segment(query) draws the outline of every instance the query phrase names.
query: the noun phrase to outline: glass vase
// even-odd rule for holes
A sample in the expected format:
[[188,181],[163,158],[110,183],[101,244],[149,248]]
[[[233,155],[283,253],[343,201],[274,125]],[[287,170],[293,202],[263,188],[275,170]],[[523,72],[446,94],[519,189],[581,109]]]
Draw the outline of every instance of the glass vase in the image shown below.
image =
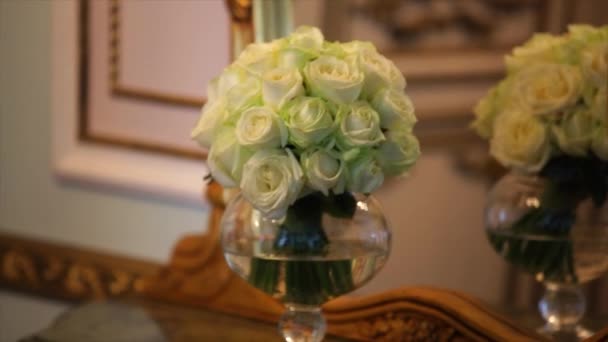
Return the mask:
[[222,243],[225,257],[231,269],[253,286],[285,303],[286,309],[279,322],[279,331],[287,341],[321,341],[326,331],[326,323],[321,310],[321,305],[329,300],[355,290],[374,277],[384,264],[390,252],[391,233],[378,203],[373,197],[347,193],[340,195],[325,196],[320,193],[313,193],[299,199],[287,209],[286,215],[280,219],[272,219],[265,216],[239,194],[229,202],[222,219]]
[[558,341],[576,341],[589,337],[591,332],[578,324],[585,312],[586,303],[580,285],[599,277],[608,269],[608,200],[598,201],[581,193],[577,188],[556,183],[537,175],[529,175],[512,172],[502,178],[491,190],[486,209],[486,230],[488,238],[494,250],[509,262],[532,275],[545,286],[545,293],[538,305],[541,314],[545,321],[545,325],[539,329],[541,333]]

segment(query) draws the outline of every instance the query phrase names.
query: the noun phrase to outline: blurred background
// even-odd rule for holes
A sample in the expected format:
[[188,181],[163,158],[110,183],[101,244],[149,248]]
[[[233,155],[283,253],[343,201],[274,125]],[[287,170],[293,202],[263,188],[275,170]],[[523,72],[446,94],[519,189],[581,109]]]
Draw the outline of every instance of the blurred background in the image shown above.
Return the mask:
[[[236,33],[223,0],[162,0],[32,1],[0,0],[0,233],[82,249],[109,253],[160,264],[168,262],[174,244],[186,234],[204,234],[211,206],[204,196],[204,153],[188,137],[204,103],[206,83],[229,64]],[[483,210],[487,189],[502,173],[487,156],[487,146],[468,129],[474,104],[503,74],[503,55],[538,31],[561,33],[572,23],[608,24],[608,2],[601,0],[294,0],[295,23],[319,26],[329,40],[370,40],[404,72],[419,121],[416,132],[421,138],[423,156],[409,177],[389,182],[377,194],[394,229],[393,252],[383,271],[356,294],[369,294],[400,286],[427,285],[463,291],[494,305],[510,304],[532,308],[540,293],[529,278],[512,270],[488,245],[483,228]],[[10,341],[43,328],[71,304],[27,295],[0,288],[0,341]],[[605,311],[608,300],[606,276],[590,284],[590,310]],[[10,269],[4,246],[1,272],[6,279]]]

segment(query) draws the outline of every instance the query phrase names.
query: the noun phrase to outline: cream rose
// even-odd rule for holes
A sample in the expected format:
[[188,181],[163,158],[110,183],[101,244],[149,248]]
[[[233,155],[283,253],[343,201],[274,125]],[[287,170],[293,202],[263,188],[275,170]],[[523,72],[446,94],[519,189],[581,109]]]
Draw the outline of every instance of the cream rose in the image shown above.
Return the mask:
[[597,156],[603,160],[608,160],[608,86],[598,89],[594,102],[590,110],[596,123],[591,144],[592,149]]
[[223,100],[215,100],[217,101],[207,103],[203,106],[201,115],[195,127],[191,133],[191,138],[197,141],[202,147],[210,148],[215,138],[216,133],[228,115]]
[[265,72],[277,66],[277,54],[280,47],[280,41],[276,41],[265,43],[256,43],[248,45],[241,53],[234,63],[233,65],[237,66],[254,76],[259,77]]
[[313,54],[318,54],[321,50],[323,46],[324,41],[324,37],[322,33],[318,28],[309,26],[300,26],[291,34],[287,40],[290,46],[296,49]]
[[286,145],[288,137],[287,129],[279,116],[269,107],[252,107],[242,113],[236,124],[236,136],[239,143],[244,146],[256,149],[274,148],[283,147]]
[[499,109],[496,103],[498,96],[498,87],[494,87],[488,91],[488,92],[476,105],[473,110],[475,118],[471,126],[482,138],[488,139],[492,136],[494,121]]
[[358,98],[362,88],[364,79],[364,74],[353,64],[332,56],[322,56],[307,64],[303,69],[305,81],[311,93],[337,103],[346,104],[351,103]]
[[311,59],[319,56],[323,46],[324,38],[321,32],[318,28],[307,26],[301,26],[286,39],[286,43],[282,47],[279,54],[279,64],[284,67],[294,67],[300,69]]
[[268,150],[261,150],[255,153],[247,162],[244,167],[243,177],[240,184],[244,198],[252,204],[252,206],[270,218],[280,218],[284,216],[289,205],[293,204],[298,197],[304,183],[304,179],[302,170],[297,160],[289,149],[283,150],[272,149]]
[[592,149],[596,156],[605,161],[608,161],[608,120],[603,122],[601,126],[597,127],[594,133],[592,144]]
[[518,104],[524,110],[532,114],[539,115],[553,114],[560,110],[575,103],[581,95],[582,89],[582,80],[581,73],[578,67],[568,65],[556,64],[535,64],[525,67],[522,71],[515,75],[512,86],[512,92]]
[[320,191],[327,196],[330,190],[335,194],[339,194],[344,192],[345,180],[346,182],[344,161],[342,160],[337,152],[329,150],[317,149],[312,149],[304,152],[300,157],[301,165],[307,180],[307,185],[312,189]]
[[561,151],[567,154],[577,156],[586,156],[590,148],[593,137],[595,123],[590,111],[584,107],[579,107],[570,111],[564,116],[559,124],[552,126],[552,132]]
[[210,103],[214,102],[220,98],[219,83],[219,77],[216,77],[211,80],[207,86],[206,101],[206,103]]
[[371,146],[377,145],[385,139],[380,127],[380,118],[378,114],[367,102],[358,101],[349,106],[342,106],[338,111],[336,120],[338,125],[337,132],[337,142],[341,149],[345,150],[351,148]]
[[586,93],[584,97],[585,99],[585,104],[589,109],[589,110],[596,121],[607,122],[608,120],[608,83],[606,86],[591,90]]
[[383,128],[393,128],[396,126],[404,126],[411,127],[415,124],[417,120],[414,113],[414,107],[409,97],[402,92],[404,91],[391,88],[384,88],[376,93],[372,100],[371,105],[380,114],[380,126]]
[[229,89],[224,97],[227,109],[230,113],[230,117],[234,119],[238,118],[242,111],[254,106],[261,106],[263,101],[261,85],[260,81],[252,77],[247,77],[242,81],[233,86]]
[[305,148],[311,145],[319,143],[329,135],[334,130],[334,121],[330,110],[323,99],[311,97],[299,97],[289,104],[281,114],[289,131],[289,141],[300,148]]
[[581,65],[583,74],[588,81],[598,87],[606,86],[608,83],[608,42],[597,43],[590,46],[581,53]]
[[243,166],[252,154],[252,151],[238,144],[233,128],[227,127],[223,127],[217,134],[209,152],[207,159],[207,163],[213,178],[219,183],[225,187],[234,187],[238,186],[242,176]]
[[227,67],[217,79],[217,83],[216,92],[218,97],[225,96],[231,88],[243,82],[251,76],[246,73],[243,69],[233,66]]
[[355,52],[351,57],[363,72],[365,76],[364,84],[362,90],[362,96],[366,98],[370,98],[379,90],[383,88],[393,88],[402,92],[406,85],[405,78],[399,69],[390,60],[378,53],[373,45],[361,43],[354,45]]
[[515,72],[528,66],[535,63],[561,63],[567,56],[565,46],[568,41],[567,38],[544,33],[535,34],[535,35],[523,45],[518,47],[515,47],[511,55],[506,56],[505,61],[509,72]]
[[389,131],[386,135],[387,140],[380,145],[377,152],[377,158],[385,174],[389,176],[399,175],[405,172],[414,165],[420,154],[420,148],[418,140],[411,132],[403,131]]
[[290,100],[296,97],[304,94],[303,80],[301,75],[297,68],[276,68],[265,73],[264,74],[262,80],[262,89],[264,104],[276,110],[281,108]]
[[530,172],[537,172],[542,168],[550,157],[551,151],[547,129],[543,123],[536,117],[531,115],[515,111],[502,113],[497,117],[494,127],[494,134],[490,142],[490,152],[497,160],[507,167],[511,167]]
[[381,166],[375,158],[371,151],[367,151],[362,153],[354,160],[347,162],[347,187],[349,191],[367,194],[371,193],[382,185],[384,180],[384,174]]

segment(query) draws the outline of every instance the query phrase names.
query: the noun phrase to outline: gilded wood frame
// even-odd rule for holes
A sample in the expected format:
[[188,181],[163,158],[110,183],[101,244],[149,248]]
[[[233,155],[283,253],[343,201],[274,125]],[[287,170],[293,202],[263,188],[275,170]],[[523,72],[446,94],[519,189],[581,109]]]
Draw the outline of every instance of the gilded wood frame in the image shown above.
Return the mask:
[[[88,73],[89,61],[89,0],[79,0],[79,26],[78,30],[80,59],[79,72],[79,99],[78,106],[79,114],[78,133],[79,139],[84,141],[117,146],[145,152],[153,152],[177,156],[190,159],[201,160],[206,159],[206,151],[174,147],[147,141],[130,138],[124,138],[108,134],[93,133],[89,128],[88,103],[89,77]],[[114,94],[128,96],[150,101],[170,103],[175,105],[200,106],[204,103],[204,98],[195,99],[122,86],[117,82],[118,76],[118,60],[119,52],[114,48],[119,40],[118,33],[119,22],[118,17],[118,6],[119,0],[112,0],[111,13],[110,36],[111,54],[109,59],[110,69],[111,90]]]

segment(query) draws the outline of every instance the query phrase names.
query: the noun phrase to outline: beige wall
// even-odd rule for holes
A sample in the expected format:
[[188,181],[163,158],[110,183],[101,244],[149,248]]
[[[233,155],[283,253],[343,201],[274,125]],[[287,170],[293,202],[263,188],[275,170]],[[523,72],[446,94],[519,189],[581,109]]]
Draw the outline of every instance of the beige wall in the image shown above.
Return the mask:
[[392,255],[383,271],[365,290],[367,292],[404,285],[432,285],[465,291],[493,303],[501,302],[503,295],[503,285],[506,268],[503,262],[491,249],[485,238],[482,217],[486,189],[482,183],[468,177],[456,168],[453,157],[440,150],[427,149],[423,149],[423,155],[409,178],[389,183],[377,194],[393,227],[394,238]]
[[[186,232],[199,231],[206,220],[206,212],[199,208],[182,207],[126,193],[117,193],[104,189],[60,183],[51,172],[50,55],[51,1],[10,1],[0,1],[0,230],[95,248],[151,260],[166,260],[173,241]],[[0,296],[0,342],[14,341],[16,337],[29,333],[48,323],[64,307],[43,301],[33,301],[2,292]]]

